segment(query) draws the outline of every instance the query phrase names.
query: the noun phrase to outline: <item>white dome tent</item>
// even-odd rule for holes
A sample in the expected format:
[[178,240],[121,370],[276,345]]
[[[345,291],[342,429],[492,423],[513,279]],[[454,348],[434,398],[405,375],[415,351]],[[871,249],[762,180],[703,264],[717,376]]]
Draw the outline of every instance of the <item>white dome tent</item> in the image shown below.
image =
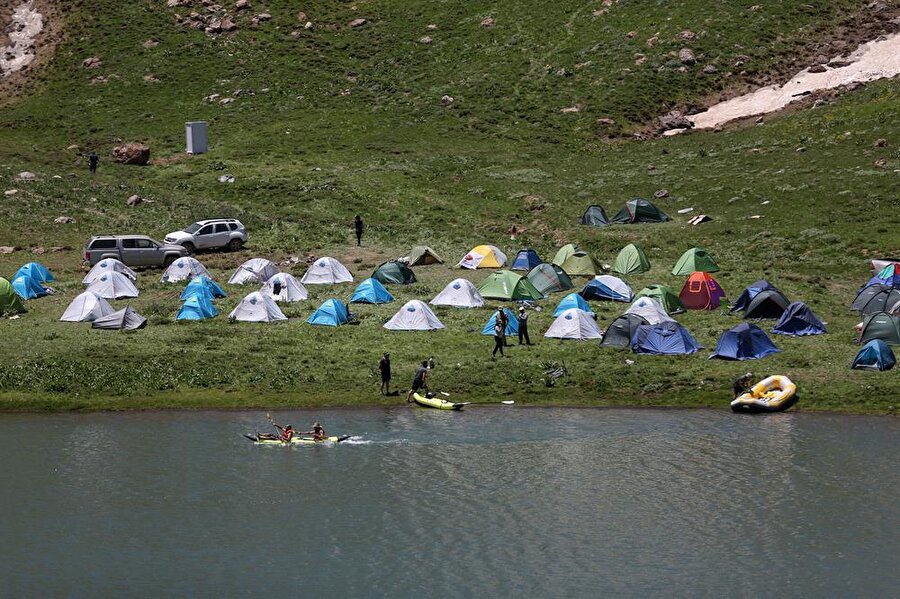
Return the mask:
[[136,280],[137,274],[116,258],[108,258],[102,260],[95,264],[83,279],[82,282],[85,285],[89,285],[95,280],[104,274],[110,272],[116,272],[124,275],[133,281]]
[[450,306],[462,308],[476,308],[484,306],[484,301],[477,287],[469,280],[463,278],[459,278],[452,281],[437,295],[429,303],[435,306]]
[[305,287],[292,275],[288,273],[281,272],[274,275],[264,284],[261,290],[262,293],[271,297],[277,302],[294,302],[306,300],[308,297],[308,293]]
[[401,330],[405,331],[428,330],[434,330],[443,329],[444,326],[430,308],[423,302],[419,300],[411,300],[404,305],[383,327],[389,330]]
[[138,297],[139,292],[133,283],[131,279],[124,274],[119,272],[110,271],[102,274],[88,285],[87,291],[91,291],[100,297],[106,299],[114,299]]
[[69,322],[90,322],[113,313],[115,309],[105,300],[92,291],[88,290],[78,295],[69,305],[60,319],[60,321]]
[[576,308],[567,309],[557,317],[545,333],[543,337],[550,338],[584,340],[595,339],[602,339],[602,334],[596,322],[591,314],[580,309]]
[[160,280],[163,283],[174,283],[192,279],[197,276],[203,276],[212,279],[211,275],[202,263],[193,257],[184,257],[176,260],[165,270]]
[[311,264],[301,280],[302,284],[334,284],[352,282],[353,278],[350,272],[336,259],[329,257],[321,257]]
[[245,262],[240,266],[236,270],[228,281],[228,284],[241,285],[248,283],[255,283],[260,284],[265,282],[280,271],[279,267],[269,260],[262,258],[254,258]]
[[656,325],[662,322],[674,322],[674,318],[671,318],[659,302],[652,298],[648,297],[641,297],[634,301],[631,305],[625,312],[625,314],[634,314],[643,318],[651,325]]
[[260,292],[253,292],[244,297],[229,315],[230,318],[243,322],[261,322],[266,323],[283,320],[288,320],[271,297]]

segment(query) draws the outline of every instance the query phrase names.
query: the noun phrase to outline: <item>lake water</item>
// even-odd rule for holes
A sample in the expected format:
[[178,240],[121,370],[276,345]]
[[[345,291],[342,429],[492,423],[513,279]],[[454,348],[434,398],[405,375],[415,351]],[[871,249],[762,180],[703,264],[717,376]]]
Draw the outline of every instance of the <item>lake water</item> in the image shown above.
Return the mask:
[[333,447],[269,447],[252,445],[240,433],[267,428],[263,412],[172,412],[120,414],[0,415],[0,596],[191,596],[268,594],[367,597],[551,597],[744,595],[897,596],[900,553],[900,421],[895,418],[813,414],[735,415],[725,411],[677,410],[539,409],[471,406],[459,414],[406,407],[280,412],[276,419],[304,428],[319,418],[331,434],[352,433],[355,439]]

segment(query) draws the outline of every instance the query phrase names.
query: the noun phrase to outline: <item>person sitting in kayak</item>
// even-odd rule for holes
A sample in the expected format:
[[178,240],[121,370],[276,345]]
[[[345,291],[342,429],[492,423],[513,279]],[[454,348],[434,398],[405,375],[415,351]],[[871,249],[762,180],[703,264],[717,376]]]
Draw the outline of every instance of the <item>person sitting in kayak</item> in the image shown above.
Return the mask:
[[312,435],[314,441],[324,441],[327,437],[326,433],[324,429],[319,422],[314,422],[313,426],[313,430],[301,433],[307,435]]
[[424,360],[421,365],[417,370],[411,388],[408,392],[407,397],[407,402],[413,402],[412,395],[423,388],[427,388],[428,361]]
[[261,440],[278,440],[287,443],[291,442],[292,439],[295,434],[294,430],[290,424],[283,427],[272,421],[272,425],[276,428],[278,432],[274,434],[272,433],[261,433],[257,432],[257,438]]
[[290,424],[280,430],[280,438],[281,442],[290,443],[294,435],[294,430]]

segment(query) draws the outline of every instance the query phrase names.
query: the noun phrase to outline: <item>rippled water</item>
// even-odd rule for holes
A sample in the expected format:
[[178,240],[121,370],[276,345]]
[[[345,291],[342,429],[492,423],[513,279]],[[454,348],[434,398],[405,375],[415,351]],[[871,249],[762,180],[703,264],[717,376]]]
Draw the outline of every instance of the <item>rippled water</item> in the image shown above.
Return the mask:
[[891,595],[897,590],[900,425],[896,418],[794,414],[747,416],[715,411],[472,408],[460,413],[401,408],[281,413],[277,419],[302,427],[320,418],[331,433],[355,433],[352,443],[329,447],[256,447],[239,435],[265,426],[263,413],[215,412],[0,416],[0,449],[4,476],[0,491],[0,593],[92,596],[127,593],[138,596],[270,593],[463,597],[646,595]]

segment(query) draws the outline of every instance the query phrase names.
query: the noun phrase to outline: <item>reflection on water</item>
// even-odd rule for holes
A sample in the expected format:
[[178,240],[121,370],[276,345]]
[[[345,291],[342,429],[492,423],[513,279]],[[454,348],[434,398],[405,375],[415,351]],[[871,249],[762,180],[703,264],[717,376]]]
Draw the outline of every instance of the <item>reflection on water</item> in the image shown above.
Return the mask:
[[355,596],[597,596],[601,594],[772,594],[785,589],[804,594],[886,595],[897,587],[898,523],[897,419],[783,413],[752,418],[712,411],[474,408],[458,413],[399,408],[284,413],[277,419],[300,426],[321,418],[331,433],[355,433],[351,442],[331,447],[256,447],[239,435],[264,426],[263,414],[226,412],[0,416],[0,455],[4,456],[4,485],[0,485],[0,587],[5,595],[32,593],[172,595],[244,594],[292,589]]

